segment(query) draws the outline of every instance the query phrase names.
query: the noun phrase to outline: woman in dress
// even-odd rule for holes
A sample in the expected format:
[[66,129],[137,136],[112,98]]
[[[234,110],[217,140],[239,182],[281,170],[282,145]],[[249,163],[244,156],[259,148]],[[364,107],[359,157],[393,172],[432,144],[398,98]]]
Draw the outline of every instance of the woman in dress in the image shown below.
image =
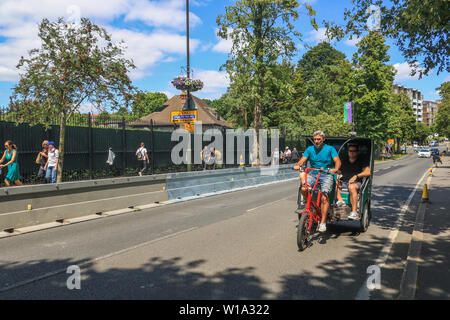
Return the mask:
[[[18,186],[21,186],[22,184],[20,180],[21,178],[19,170],[18,157],[17,147],[11,142],[13,141],[7,140],[4,145],[6,150],[3,154],[2,158],[0,160],[0,168],[8,167],[8,172],[5,178],[5,183],[8,188],[12,184],[10,183],[14,183]],[[1,164],[5,161],[6,159],[6,164]]]

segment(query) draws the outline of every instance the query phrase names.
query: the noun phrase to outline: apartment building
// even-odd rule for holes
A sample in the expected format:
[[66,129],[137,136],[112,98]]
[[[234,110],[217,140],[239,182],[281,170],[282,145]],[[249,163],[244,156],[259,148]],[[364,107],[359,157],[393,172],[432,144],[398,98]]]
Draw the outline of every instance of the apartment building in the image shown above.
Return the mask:
[[428,126],[435,124],[435,118],[437,114],[438,110],[439,103],[434,101],[424,101],[423,104],[423,122]]
[[404,93],[410,98],[413,110],[416,117],[416,121],[419,122],[424,122],[424,119],[423,96],[420,90],[411,88],[407,88],[401,85],[395,85],[397,84],[393,85],[393,90],[395,93],[399,93],[403,92]]

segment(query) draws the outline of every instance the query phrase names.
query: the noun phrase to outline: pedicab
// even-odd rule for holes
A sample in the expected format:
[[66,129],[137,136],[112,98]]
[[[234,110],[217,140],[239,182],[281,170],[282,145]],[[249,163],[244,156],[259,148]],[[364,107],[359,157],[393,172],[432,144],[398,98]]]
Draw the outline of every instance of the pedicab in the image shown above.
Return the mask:
[[[357,211],[360,217],[360,220],[353,220],[353,225],[361,232],[367,231],[371,218],[371,194],[374,166],[374,147],[373,140],[368,138],[354,137],[327,137],[325,143],[335,148],[341,160],[348,159],[348,146],[356,143],[359,147],[359,153],[358,157],[370,166],[371,176],[363,178],[358,195],[358,202]],[[297,229],[297,242],[299,250],[303,251],[309,246],[312,235],[317,232],[318,226],[322,216],[321,209],[321,195],[319,179],[321,174],[327,174],[329,169],[325,168],[318,169],[312,168],[305,168],[306,175],[313,170],[319,171],[315,180],[314,185],[308,186],[306,201],[306,205],[301,212],[297,211],[299,221]],[[350,198],[348,189],[341,186],[340,191],[346,206],[340,206],[336,205],[336,186],[337,174],[334,174],[335,183],[329,195],[329,202],[330,204],[327,216],[327,223],[332,222],[337,224],[342,221],[348,221],[351,210]],[[302,186],[300,181],[298,196],[298,207],[301,208],[302,195],[301,190]],[[306,141],[306,148],[314,144],[312,137],[305,137]]]

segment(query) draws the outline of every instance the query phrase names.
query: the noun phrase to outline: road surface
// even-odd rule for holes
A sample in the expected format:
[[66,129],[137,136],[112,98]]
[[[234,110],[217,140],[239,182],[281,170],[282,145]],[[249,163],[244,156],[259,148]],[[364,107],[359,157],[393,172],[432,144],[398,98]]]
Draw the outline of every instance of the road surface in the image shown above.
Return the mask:
[[[431,159],[418,159],[415,154],[401,160],[377,163],[375,167],[372,202],[372,220],[367,233],[358,234],[353,221],[332,227],[325,235],[314,239],[310,248],[303,252],[298,251],[296,241],[297,217],[295,213],[298,181],[292,181],[129,213],[31,233],[0,239],[0,300],[5,299],[393,299],[397,296],[417,207],[421,197],[421,185],[413,198],[409,197],[431,164]],[[366,288],[368,274],[367,269],[375,264],[381,265],[381,289],[368,292]],[[66,271],[70,265],[79,265],[81,272],[81,290],[68,290],[66,283],[69,276]],[[402,206],[410,199],[409,210]],[[392,244],[389,240],[394,234],[396,239]],[[399,219],[401,224],[397,231]]]

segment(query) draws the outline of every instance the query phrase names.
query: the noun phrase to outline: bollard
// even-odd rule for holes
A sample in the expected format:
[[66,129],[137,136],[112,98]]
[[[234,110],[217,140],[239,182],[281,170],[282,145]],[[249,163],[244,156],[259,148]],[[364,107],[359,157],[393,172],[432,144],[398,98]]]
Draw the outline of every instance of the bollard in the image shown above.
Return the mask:
[[431,168],[430,166],[429,175],[432,176],[433,170],[432,166]]
[[429,197],[428,192],[427,184],[424,184],[422,199],[422,202],[427,202],[429,201]]

